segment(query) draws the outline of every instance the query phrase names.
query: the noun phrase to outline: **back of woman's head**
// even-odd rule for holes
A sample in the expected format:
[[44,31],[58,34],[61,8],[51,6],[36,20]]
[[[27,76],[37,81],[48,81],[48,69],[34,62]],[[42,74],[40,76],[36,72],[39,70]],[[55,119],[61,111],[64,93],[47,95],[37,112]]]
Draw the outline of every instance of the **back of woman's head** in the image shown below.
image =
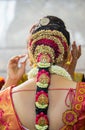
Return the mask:
[[34,60],[34,62],[37,62],[38,54],[42,52],[39,52],[44,50],[43,54],[45,51],[45,49],[47,54],[49,51],[49,54],[51,57],[52,62],[51,63],[53,62],[53,64],[60,63],[66,58],[67,58],[68,48],[68,47],[70,44],[70,38],[69,33],[66,29],[64,22],[59,18],[54,16],[47,16],[39,20],[39,23],[33,26],[31,29],[30,34],[31,32],[31,37],[29,43],[29,49],[32,56]]
[[69,33],[66,29],[66,28],[65,24],[63,20],[55,16],[48,16],[44,17],[38,21],[40,22],[38,23],[32,27],[30,32],[33,34],[37,32],[37,31],[44,30],[44,29],[47,30],[56,30],[62,33],[66,38],[68,42],[68,46],[70,43],[70,38]]
[[48,130],[49,126],[49,120],[47,115],[47,111],[49,106],[48,89],[50,84],[50,73],[49,68],[54,64],[58,64],[60,63],[67,57],[68,47],[70,43],[70,40],[68,31],[66,29],[64,22],[60,19],[54,16],[47,16],[41,19],[40,19],[39,23],[33,26],[30,32],[31,34],[30,41],[29,39],[28,50],[29,48],[34,64],[35,62],[38,68],[38,71],[36,83],[37,88],[36,89],[35,105],[36,117],[35,126],[37,130],[43,129],[44,130]]

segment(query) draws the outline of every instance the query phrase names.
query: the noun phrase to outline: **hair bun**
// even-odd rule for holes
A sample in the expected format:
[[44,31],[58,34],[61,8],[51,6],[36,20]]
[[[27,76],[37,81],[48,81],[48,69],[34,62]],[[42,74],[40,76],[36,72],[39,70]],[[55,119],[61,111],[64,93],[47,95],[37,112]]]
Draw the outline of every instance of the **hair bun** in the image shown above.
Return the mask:
[[49,25],[55,25],[59,27],[64,27],[62,28],[66,29],[66,27],[64,23],[60,18],[53,16],[47,16],[44,18],[48,18],[50,20]]

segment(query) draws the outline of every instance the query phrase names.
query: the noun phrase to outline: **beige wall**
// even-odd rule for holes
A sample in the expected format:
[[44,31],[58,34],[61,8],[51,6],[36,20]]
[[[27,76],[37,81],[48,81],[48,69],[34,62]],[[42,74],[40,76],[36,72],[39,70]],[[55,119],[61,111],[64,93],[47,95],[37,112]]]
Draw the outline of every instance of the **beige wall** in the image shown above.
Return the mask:
[[[83,72],[85,73],[85,50],[85,16],[85,1],[83,0],[70,0],[70,2],[67,0],[13,0],[0,0],[0,75],[6,77],[7,61],[8,63],[9,58],[15,55],[20,54],[26,53],[26,43],[28,35],[28,31],[32,24],[36,23],[37,20],[43,16],[48,15],[54,15],[59,17],[63,19],[65,22],[67,26],[67,27],[71,33],[71,41],[76,40],[77,42],[77,44],[82,44],[82,55],[78,62],[77,66],[76,71]],[[28,69],[29,71],[29,66]]]

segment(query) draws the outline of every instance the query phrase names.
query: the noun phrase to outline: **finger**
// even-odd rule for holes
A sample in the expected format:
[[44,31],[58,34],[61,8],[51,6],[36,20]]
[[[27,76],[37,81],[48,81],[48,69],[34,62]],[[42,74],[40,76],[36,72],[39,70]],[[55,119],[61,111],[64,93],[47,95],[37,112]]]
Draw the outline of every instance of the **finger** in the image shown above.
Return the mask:
[[11,60],[9,64],[11,65],[16,64],[17,65],[19,61],[19,58],[18,58]]
[[11,58],[9,62],[10,63],[11,63],[15,62],[19,60],[19,56],[15,56]]
[[21,57],[19,60],[18,65],[19,68],[24,67],[28,58],[28,55],[26,54],[22,56]]
[[75,41],[73,44],[72,52],[73,50],[72,55],[75,59],[76,56],[77,60],[80,56],[81,54],[81,46],[78,46],[78,48]]
[[72,45],[72,49],[77,51],[77,46],[75,40]]
[[79,45],[78,48],[78,59],[81,55],[81,45]]
[[26,55],[25,53],[24,55],[20,55],[12,57],[9,62],[12,63],[18,63],[20,59],[25,57]]
[[21,68],[20,66],[21,69],[25,69],[26,66],[26,62],[22,62],[24,63],[21,63]]
[[20,57],[18,58],[22,58],[26,56],[27,56],[27,54],[23,54],[18,56]]
[[20,63],[26,62],[28,58],[28,55],[26,54],[22,56],[21,55],[19,62]]
[[71,50],[68,55],[68,61],[70,62],[72,58]]
[[20,71],[25,72],[26,68],[26,62],[23,63],[19,64],[18,63],[18,67]]
[[71,50],[72,58],[71,59],[71,63],[73,59],[77,60],[77,57],[78,55],[75,50]]

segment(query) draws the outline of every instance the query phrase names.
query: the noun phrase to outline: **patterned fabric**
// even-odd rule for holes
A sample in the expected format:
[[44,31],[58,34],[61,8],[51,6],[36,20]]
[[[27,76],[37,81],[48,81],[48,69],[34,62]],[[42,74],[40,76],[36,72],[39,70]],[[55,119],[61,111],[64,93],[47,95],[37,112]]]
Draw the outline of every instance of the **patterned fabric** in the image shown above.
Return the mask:
[[81,82],[82,83],[78,83],[76,91],[75,100],[73,106],[74,111],[77,113],[78,117],[78,121],[75,125],[76,130],[85,130],[85,83]]
[[8,88],[2,92],[0,92],[0,130],[22,130],[21,126],[20,128],[20,123],[18,119],[15,111],[13,105],[11,94],[11,88],[12,87]]
[[79,82],[85,82],[85,80],[84,73],[82,73],[74,72],[74,81]]
[[76,93],[75,92],[75,97],[74,101],[72,105],[72,109],[70,110],[68,110],[65,112],[63,117],[64,119],[63,118],[65,125],[59,130],[85,130],[85,83],[83,82],[81,82],[77,84]]
[[[72,109],[70,110],[65,111],[63,115],[64,121],[65,121],[64,123],[65,125],[61,128],[59,129],[62,130],[85,130],[85,83],[81,82],[82,83],[78,83],[77,86],[75,95],[75,99],[72,105]],[[12,100],[12,94],[11,92],[12,88],[8,88],[2,92],[0,92],[0,130],[22,130],[25,128],[22,128],[21,124],[14,109],[14,108]]]

